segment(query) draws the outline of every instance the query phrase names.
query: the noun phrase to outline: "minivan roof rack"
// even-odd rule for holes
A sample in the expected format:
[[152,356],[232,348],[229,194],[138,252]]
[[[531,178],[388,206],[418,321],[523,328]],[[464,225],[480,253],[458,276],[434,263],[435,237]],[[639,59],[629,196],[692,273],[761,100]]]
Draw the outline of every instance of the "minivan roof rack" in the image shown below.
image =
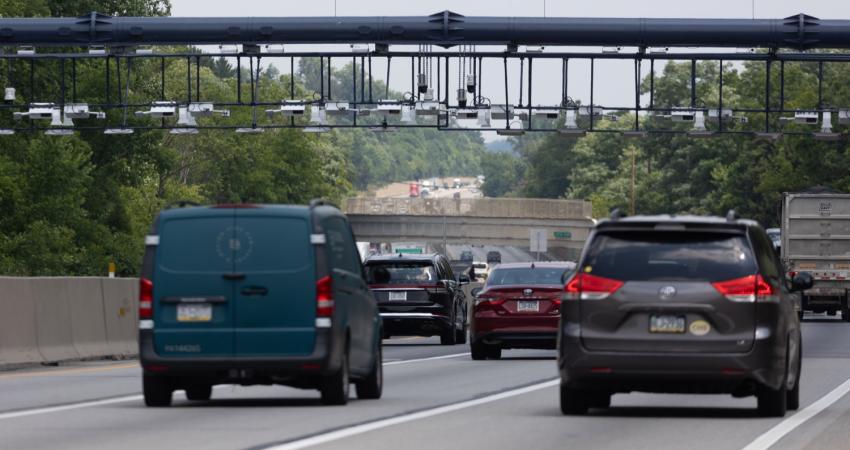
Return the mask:
[[610,218],[612,221],[616,221],[627,216],[625,213],[618,208],[616,208],[610,213]]
[[312,209],[317,207],[320,206],[331,206],[337,208],[339,208],[334,204],[321,198],[315,198],[317,199],[312,199],[309,203],[309,207]]
[[732,222],[736,221],[739,217],[735,210],[731,209],[727,212],[726,216],[726,220],[730,222]]
[[197,207],[201,205],[196,202],[188,200],[177,200],[166,205],[165,209],[183,208],[190,207]]

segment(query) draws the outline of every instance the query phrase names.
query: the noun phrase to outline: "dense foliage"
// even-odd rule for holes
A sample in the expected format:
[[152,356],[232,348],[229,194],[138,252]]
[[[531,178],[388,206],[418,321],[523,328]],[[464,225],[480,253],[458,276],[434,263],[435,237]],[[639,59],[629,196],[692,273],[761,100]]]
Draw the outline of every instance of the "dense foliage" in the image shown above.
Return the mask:
[[[282,129],[255,135],[241,135],[229,130],[206,130],[191,136],[172,135],[160,130],[138,131],[132,136],[108,136],[99,131],[81,131],[71,137],[46,136],[39,132],[2,137],[0,146],[0,275],[82,275],[105,274],[109,261],[116,261],[119,275],[134,275],[140,266],[144,238],[157,211],[180,199],[204,203],[237,202],[301,203],[319,196],[338,201],[371,184],[437,175],[477,174],[483,143],[478,136],[447,135],[427,130],[378,135],[367,131],[346,131],[317,135]],[[168,0],[0,0],[0,16],[80,16],[95,10],[110,14],[133,15],[166,15],[171,11]],[[159,97],[159,61],[138,60],[129,68],[124,59],[118,68],[113,59],[111,99],[126,96],[130,103],[144,103]],[[237,70],[227,61],[203,58],[200,74],[204,100],[236,101]],[[77,62],[78,97],[92,103],[105,103],[103,61]],[[34,96],[27,86],[19,86],[18,105],[34,101],[60,101],[56,72],[44,70],[36,72]],[[268,66],[261,75],[257,94],[264,99],[289,99],[291,78]],[[186,99],[186,61],[168,60],[166,67],[166,98]],[[204,119],[223,124],[252,122],[251,108],[233,108],[231,117]],[[294,85],[299,99],[312,96],[304,75],[298,75]],[[109,111],[110,127],[123,124],[122,111]],[[133,117],[132,112],[126,120],[133,125],[151,125],[150,119]],[[18,77],[28,73],[24,61],[12,67]],[[0,120],[2,127],[16,126],[6,112]],[[2,66],[0,82],[9,85],[6,66]],[[249,93],[247,75],[243,66],[243,94]],[[117,87],[119,72],[123,78],[122,90]],[[77,125],[103,125],[80,120]]]
[[[741,215],[756,219],[768,226],[779,226],[781,193],[823,185],[842,191],[850,191],[850,148],[846,141],[832,142],[815,141],[811,136],[795,136],[792,132],[813,132],[816,128],[786,123],[773,113],[770,118],[771,130],[782,129],[788,133],[777,142],[756,139],[749,134],[726,135],[709,139],[695,139],[683,135],[653,134],[643,139],[624,138],[618,133],[595,133],[579,139],[549,134],[528,135],[514,141],[515,152],[507,156],[499,155],[497,161],[482,161],[487,181],[483,189],[493,195],[588,199],[593,201],[595,217],[604,217],[613,207],[629,211],[631,192],[632,157],[635,165],[635,211],[643,214],[666,213],[724,214],[729,209],[736,209]],[[765,64],[755,62],[724,67],[723,105],[741,108],[762,108],[765,91]],[[785,74],[785,108],[814,110],[817,105],[817,63],[787,63]],[[654,100],[659,107],[684,107],[690,104],[690,63],[670,63],[656,76]],[[837,107],[850,105],[850,68],[846,64],[826,63],[823,105]],[[697,66],[697,105],[715,107],[719,104],[719,63],[705,62]],[[747,122],[723,123],[726,128],[738,131],[756,131],[764,128],[765,114],[747,114]],[[645,118],[641,126],[648,129],[688,128],[660,118]],[[772,70],[771,104],[778,109],[780,98],[778,70]],[[635,116],[625,115],[617,123],[601,122],[598,126],[610,129],[632,125]],[[642,86],[645,95],[649,90],[649,81],[645,79]],[[515,175],[518,166],[523,167],[521,176]]]

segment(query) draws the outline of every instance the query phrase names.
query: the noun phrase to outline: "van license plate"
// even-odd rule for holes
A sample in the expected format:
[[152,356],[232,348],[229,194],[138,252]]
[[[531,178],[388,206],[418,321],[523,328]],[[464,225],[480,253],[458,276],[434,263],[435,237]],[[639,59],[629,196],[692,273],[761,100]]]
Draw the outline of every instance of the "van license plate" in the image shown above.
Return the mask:
[[517,301],[517,312],[539,312],[539,301]]
[[177,304],[177,320],[180,322],[204,322],[211,321],[212,317],[212,305],[203,303],[199,304]]
[[405,291],[390,291],[389,294],[389,301],[406,301],[407,299],[407,292]]
[[652,315],[650,318],[650,333],[684,333],[686,320],[684,316],[656,315]]

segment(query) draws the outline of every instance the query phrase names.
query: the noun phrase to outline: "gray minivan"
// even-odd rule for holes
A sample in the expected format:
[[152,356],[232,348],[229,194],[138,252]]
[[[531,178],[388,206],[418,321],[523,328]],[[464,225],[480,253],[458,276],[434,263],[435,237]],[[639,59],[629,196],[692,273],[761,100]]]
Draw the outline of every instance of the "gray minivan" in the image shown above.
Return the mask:
[[382,390],[381,322],[376,303],[363,278],[363,269],[348,220],[337,208],[318,200],[308,206],[235,204],[167,209],[158,214],[147,240],[140,284],[140,331],[139,340],[145,402],[149,406],[168,406],[174,390],[184,389],[189,400],[208,400],[215,384],[278,384],[320,390],[324,404],[346,404],[351,381],[355,383],[359,398],[380,398]]

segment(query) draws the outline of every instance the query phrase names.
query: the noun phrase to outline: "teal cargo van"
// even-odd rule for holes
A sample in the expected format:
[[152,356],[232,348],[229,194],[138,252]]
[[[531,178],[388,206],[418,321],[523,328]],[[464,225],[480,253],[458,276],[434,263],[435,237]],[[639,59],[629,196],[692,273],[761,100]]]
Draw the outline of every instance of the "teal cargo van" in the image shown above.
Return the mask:
[[307,206],[243,204],[170,208],[159,213],[146,240],[146,249],[140,281],[139,340],[145,403],[149,406],[170,406],[173,390],[184,389],[189,400],[208,400],[215,384],[279,384],[320,391],[325,404],[346,404],[351,383],[355,384],[358,398],[380,398],[382,390],[381,321],[375,300],[363,278],[363,270],[348,219],[335,207],[318,200]]

